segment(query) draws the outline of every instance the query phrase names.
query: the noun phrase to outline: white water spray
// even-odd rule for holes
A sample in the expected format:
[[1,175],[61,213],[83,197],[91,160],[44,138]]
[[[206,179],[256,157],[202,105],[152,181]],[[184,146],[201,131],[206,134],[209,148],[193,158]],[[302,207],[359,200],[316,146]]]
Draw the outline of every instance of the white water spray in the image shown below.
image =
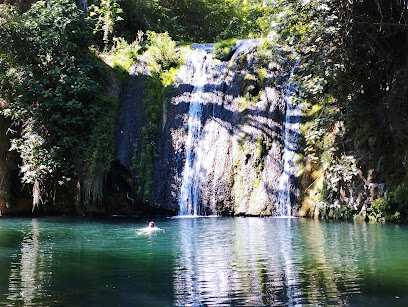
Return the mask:
[[[192,85],[193,91],[182,98],[184,102],[189,101],[189,107],[187,128],[184,146],[185,159],[184,166],[181,176],[181,185],[178,196],[179,210],[179,216],[187,216],[194,217],[217,211],[218,204],[231,206],[228,193],[234,192],[228,184],[231,177],[225,174],[231,171],[233,163],[237,161],[234,154],[239,157],[242,152],[235,152],[231,135],[237,132],[251,135],[251,133],[265,133],[273,123],[272,119],[257,111],[262,105],[248,107],[246,114],[238,110],[232,95],[239,95],[242,80],[236,76],[246,75],[249,68],[242,59],[250,50],[256,46],[256,41],[240,41],[230,61],[221,63],[214,61],[211,55],[212,45],[194,45],[194,49],[185,63],[180,79],[182,83]],[[301,106],[292,101],[292,97],[295,91],[295,86],[291,81],[294,69],[293,68],[288,79],[284,84],[281,96],[284,100],[286,111],[281,136],[284,142],[282,160],[283,170],[278,181],[269,182],[267,177],[262,179],[261,187],[266,191],[276,191],[277,200],[275,206],[275,216],[291,216],[292,205],[296,200],[298,192],[296,185],[297,167],[295,161],[300,135],[300,119],[302,115]],[[270,108],[277,108],[282,102],[278,95]],[[280,139],[272,140],[273,144],[271,148],[281,149]],[[238,70],[231,70],[230,65],[239,61]],[[273,99],[271,94],[267,93],[263,100]],[[271,176],[275,176],[275,172],[280,170],[268,166],[273,172]],[[253,197],[242,198],[245,202],[252,201]],[[244,117],[246,121],[239,121],[236,117]],[[243,187],[242,193],[251,192]],[[264,131],[262,125],[268,128]],[[249,181],[241,184],[251,184]],[[250,213],[249,208],[244,209]],[[245,61],[251,61],[250,57]]]
[[278,200],[275,207],[276,211],[275,215],[288,217],[292,216],[292,203],[296,202],[297,192],[296,183],[294,179],[298,168],[295,161],[297,148],[299,146],[300,130],[300,119],[302,115],[301,106],[293,102],[293,96],[295,89],[295,84],[291,81],[296,65],[291,70],[288,82],[284,89],[283,93],[286,109],[284,124],[284,132],[283,136],[284,144],[284,152],[282,158],[283,166],[283,170],[279,180],[277,195]]
[[205,96],[204,88],[207,83],[208,67],[211,60],[205,49],[195,49],[190,58],[192,59],[191,64],[195,72],[193,84],[194,88],[191,97],[189,110],[188,133],[186,143],[186,160],[182,176],[182,184],[180,192],[179,201],[180,208],[179,215],[192,215],[196,216],[202,214],[199,203],[199,187],[202,159],[202,151],[199,145],[202,131],[202,102],[205,101]]

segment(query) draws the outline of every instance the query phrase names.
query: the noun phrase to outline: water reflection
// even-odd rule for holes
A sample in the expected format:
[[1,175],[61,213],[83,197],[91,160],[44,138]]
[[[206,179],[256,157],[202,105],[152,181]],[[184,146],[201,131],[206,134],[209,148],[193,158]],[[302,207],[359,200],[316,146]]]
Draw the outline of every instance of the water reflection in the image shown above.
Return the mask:
[[[224,227],[218,223],[216,218],[208,218],[204,221],[199,219],[180,219],[178,224],[179,228],[179,236],[180,248],[177,252],[176,263],[174,275],[174,285],[175,305],[181,306],[190,305],[198,305],[201,303],[210,303],[220,306],[227,304],[230,293],[231,286],[230,284],[231,264],[228,256],[231,252],[230,247],[229,238],[221,236]],[[211,301],[206,302],[206,298],[211,298]]]
[[276,227],[272,228],[263,219],[251,218],[226,219],[192,219],[179,221],[179,248],[177,252],[177,263],[174,274],[175,305],[230,305],[232,301],[236,304],[257,306],[262,305],[278,305],[295,304],[300,301],[299,279],[296,269],[296,257],[293,253],[294,238],[290,228],[295,221],[290,219],[276,220]]
[[[389,248],[380,245],[387,239],[377,237],[375,227],[366,224],[346,223],[334,223],[297,219],[279,219],[235,218],[233,219],[191,219],[178,221],[178,234],[176,239],[179,244],[175,252],[176,264],[173,277],[173,284],[175,295],[174,305],[189,305],[198,306],[202,305],[219,306],[228,305],[275,306],[305,304],[316,305],[347,305],[358,302],[367,290],[367,281],[371,274],[378,274],[379,261],[383,258],[388,259],[391,255],[384,255]],[[385,234],[381,229],[378,234]],[[366,227],[371,227],[369,232]]]
[[[254,305],[282,305],[293,300],[293,293],[297,292],[293,286],[297,279],[295,271],[293,269],[293,264],[290,247],[292,239],[291,235],[286,231],[280,231],[280,226],[285,227],[286,222],[291,223],[291,220],[278,220],[278,227],[275,231],[271,231],[270,227],[260,219],[239,219],[234,227],[235,231],[234,242],[236,253],[234,261],[238,270],[236,278],[241,289],[239,290],[245,294],[245,304]],[[252,285],[247,288],[246,285]]]
[[12,304],[23,304],[24,306],[37,305],[37,301],[48,296],[47,287],[50,284],[52,256],[51,245],[43,244],[46,242],[41,242],[40,229],[37,219],[32,219],[30,228],[24,235],[20,251],[12,255],[9,279],[8,293],[7,300]]
[[[337,241],[335,236],[328,246],[325,245],[326,238],[324,233],[317,221],[313,221],[310,225],[303,225],[301,233],[302,241],[305,245],[300,275],[305,284],[303,288],[303,296],[306,301],[310,303],[315,304],[322,302],[334,304],[342,304],[340,294],[335,283],[335,274],[334,269],[330,264],[327,254],[327,249],[337,248],[337,246],[333,246]],[[338,259],[330,259],[336,262],[342,258]]]
[[254,218],[192,218],[163,220],[158,223],[165,231],[147,236],[138,236],[134,230],[143,227],[146,222],[98,222],[73,219],[21,220],[0,220],[0,305],[24,306],[37,305],[85,305],[128,306],[133,304],[143,306],[234,306],[351,305],[408,306],[408,226],[376,225],[353,223],[326,222],[300,219]]

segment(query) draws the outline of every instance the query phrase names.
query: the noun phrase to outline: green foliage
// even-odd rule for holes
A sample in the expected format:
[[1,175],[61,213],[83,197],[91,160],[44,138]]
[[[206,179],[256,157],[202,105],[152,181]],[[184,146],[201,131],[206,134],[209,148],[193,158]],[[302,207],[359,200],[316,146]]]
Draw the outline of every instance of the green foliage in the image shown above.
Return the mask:
[[[89,46],[92,41],[92,26],[75,4],[68,0],[51,0],[47,1],[37,1],[25,14],[19,15],[10,6],[0,5],[0,78],[1,98],[7,102],[7,107],[1,111],[6,116],[12,118],[14,125],[21,129],[12,141],[12,148],[18,151],[22,159],[22,182],[27,183],[39,182],[44,186],[52,187],[51,182],[57,182],[62,185],[83,173],[97,167],[91,165],[98,160],[104,149],[95,149],[96,141],[90,138],[103,136],[106,121],[105,112],[112,109],[112,105],[101,99],[102,85],[106,80],[104,76],[106,72],[101,63],[89,50]],[[90,152],[93,147],[96,153],[95,160],[85,165],[81,162],[83,155],[87,156],[92,160],[91,154],[83,153],[86,146]],[[83,145],[92,143],[90,147]],[[90,136],[89,131],[93,131]]]
[[123,37],[128,41],[134,41],[136,33],[140,30],[144,32],[150,31],[154,31],[158,33],[167,32],[175,39],[179,40],[201,42],[213,42],[222,39],[226,39],[234,37],[258,37],[266,35],[271,22],[272,14],[272,5],[266,1],[260,2],[256,0],[245,1],[237,0],[149,0],[122,0],[120,3],[122,21],[114,24],[114,32],[119,36]]
[[272,1],[245,0],[241,2],[237,1],[234,3],[235,9],[233,16],[230,21],[228,26],[223,31],[219,33],[218,38],[224,39],[230,37],[247,38],[262,37],[267,34],[272,21],[273,11]]
[[[24,180],[29,183],[42,178],[53,171],[61,164],[56,161],[55,156],[65,156],[67,148],[76,145],[78,140],[73,140],[69,134],[85,130],[89,125],[89,120],[97,111],[97,107],[91,105],[85,109],[83,102],[89,100],[97,89],[98,85],[91,77],[94,71],[87,47],[84,43],[90,39],[91,30],[88,23],[82,18],[80,11],[68,1],[38,1],[25,13],[21,17],[14,15],[15,23],[13,29],[4,29],[7,33],[2,33],[1,48],[9,55],[8,60],[9,70],[2,72],[1,82],[3,98],[8,101],[9,105],[4,114],[13,118],[14,122],[23,125],[22,136],[13,141],[13,148],[18,149],[22,155],[25,173]],[[10,80],[10,74],[14,74],[14,78]]]
[[328,185],[327,187],[329,191],[334,193],[339,192],[341,186],[352,182],[354,176],[357,176],[358,172],[357,164],[356,159],[352,156],[342,156],[340,160],[330,161],[330,167],[328,167],[326,177]]
[[136,170],[141,176],[139,178],[138,197],[147,202],[150,198],[151,190],[153,183],[153,166],[155,154],[156,153],[154,144],[150,143],[145,145],[144,149],[140,155],[140,160],[137,166]]
[[[359,103],[355,99],[355,94],[361,90],[361,80],[356,80],[355,69],[364,62],[356,61],[355,49],[345,34],[349,32],[350,21],[349,8],[347,4],[341,6],[339,1],[319,0],[317,1],[279,1],[274,4],[275,17],[273,24],[273,30],[270,36],[271,40],[280,45],[280,49],[286,51],[299,61],[296,77],[308,122],[303,127],[304,135],[305,163],[310,163],[313,171],[323,171],[325,180],[324,193],[325,201],[332,203],[339,199],[340,188],[350,186],[357,178],[357,173],[360,168],[360,154],[346,147],[345,138],[353,131],[363,131],[367,140],[368,129],[356,129],[357,124],[367,121],[362,119],[368,115],[360,112],[356,118],[355,105]],[[366,110],[371,109],[366,106]]]
[[213,53],[214,57],[220,60],[225,61],[229,60],[231,56],[232,51],[236,44],[237,40],[237,39],[232,38],[230,39],[224,40],[216,44],[213,50]]
[[95,22],[94,33],[102,33],[102,39],[106,48],[110,44],[113,37],[114,29],[116,22],[123,20],[119,15],[123,12],[117,0],[101,0],[96,2],[98,3],[90,5],[90,11],[89,15]]
[[390,205],[388,200],[384,198],[379,198],[375,200],[374,200],[371,204],[367,209],[367,217],[369,221],[385,221],[388,214],[387,214],[390,209]]
[[[390,1],[362,2],[358,4],[342,1],[317,0],[319,1],[278,1],[275,6],[276,17],[273,24],[273,33],[269,36],[283,48],[291,51],[300,62],[296,77],[301,91],[308,122],[304,126],[306,159],[312,166],[312,170],[323,170],[326,184],[326,201],[333,202],[339,199],[340,186],[351,188],[361,180],[355,175],[358,169],[364,177],[372,169],[376,169],[379,178],[393,178],[393,186],[403,183],[407,169],[403,162],[405,158],[397,159],[389,153],[398,151],[398,157],[406,157],[406,150],[401,151],[402,133],[398,133],[398,129],[389,129],[407,118],[408,110],[402,106],[403,99],[395,97],[403,82],[396,86],[396,74],[405,64],[400,60],[406,53],[406,47],[401,40],[403,30],[395,20],[403,21],[407,14],[407,9],[401,1]],[[389,210],[378,203],[369,208],[372,219],[384,218],[389,220],[392,212],[398,212],[400,220],[403,215],[391,206]],[[355,161],[347,161],[346,156],[353,156]],[[390,90],[390,84],[395,84],[395,91]],[[382,211],[389,212],[385,216]],[[387,202],[391,201],[390,195]],[[397,108],[398,112],[392,112]]]
[[163,13],[164,11],[167,19],[164,23],[165,27],[164,29],[170,33],[172,37],[178,40],[183,40],[201,42],[205,42],[214,41],[215,37],[227,27],[233,17],[236,10],[234,1],[204,0],[186,0],[182,2],[175,0],[159,0],[157,3]]
[[122,38],[114,38],[114,44],[111,49],[110,52],[102,54],[102,56],[109,65],[116,71],[118,75],[122,80],[126,78],[130,72],[130,68],[134,65],[137,58],[142,48],[143,36],[143,32],[139,31],[137,39],[133,42],[129,44]]
[[255,54],[256,59],[259,66],[258,69],[262,69],[266,70],[271,63],[276,60],[276,47],[272,41],[273,40],[267,39],[259,39],[259,42],[256,49]]
[[390,194],[388,198],[391,211],[390,221],[402,221],[406,222],[408,219],[408,187],[405,185],[400,185],[393,191],[388,194]]
[[394,191],[390,192],[385,198],[379,198],[373,201],[367,208],[367,218],[369,221],[380,222],[388,221],[395,222],[406,222],[408,218],[408,188],[403,185],[397,187]]
[[367,220],[375,222],[383,222],[387,221],[396,222],[408,222],[408,187],[405,185],[400,185],[386,195],[386,197],[378,198],[371,202],[371,204],[367,206]]
[[178,28],[176,20],[172,21],[167,10],[161,5],[161,1],[130,0],[122,0],[120,4],[123,12],[120,16],[124,19],[115,25],[116,36],[122,37],[128,41],[134,41],[138,32],[141,31],[145,33],[149,30],[154,31],[159,33],[167,31],[171,28]]
[[270,149],[270,145],[264,137],[258,137],[257,140],[257,145],[255,159],[255,163],[258,169],[258,171],[257,169],[258,175],[263,171],[264,164],[264,160],[267,155],[267,154]]
[[179,67],[182,62],[182,57],[177,53],[176,48],[176,44],[167,33],[156,33],[148,30],[147,35],[147,43],[148,47],[145,53],[147,59],[147,63],[150,67],[153,73],[159,75],[173,67]]
[[[263,88],[268,85],[272,85],[274,79],[268,76],[269,66],[271,65],[274,58],[275,50],[267,41],[260,40],[255,51],[255,55],[257,59],[256,64],[251,66],[248,72],[244,74],[241,86],[240,96],[236,99],[241,113],[245,114],[246,110],[258,103],[263,95]],[[225,57],[222,59],[227,60],[230,56],[231,51],[235,46],[236,42],[235,38],[230,40],[223,41],[216,45],[213,53],[218,57]],[[246,55],[243,55],[241,59],[237,60],[242,68],[247,63]]]
[[90,173],[91,177],[97,177],[102,176],[108,172],[114,157],[115,144],[114,143],[114,124],[113,120],[116,114],[115,111],[118,107],[118,101],[116,97],[107,95],[108,96],[103,96],[99,95],[98,99],[105,112],[99,113],[90,133],[89,140],[86,144],[83,144],[84,158],[87,164],[87,168]]
[[[147,98],[144,100],[146,124],[142,128],[142,143],[134,148],[134,157],[132,160],[132,169],[137,175],[139,188],[138,189],[138,195],[143,201],[149,200],[152,186],[154,162],[157,154],[155,141],[160,128],[160,123],[163,113],[165,116],[165,109],[166,101],[179,68],[183,62],[185,53],[188,47],[176,48],[176,44],[167,33],[163,33],[159,34],[154,32],[148,31],[147,49],[141,56],[150,68],[150,75],[145,84],[145,89]],[[140,157],[137,156],[140,149]]]

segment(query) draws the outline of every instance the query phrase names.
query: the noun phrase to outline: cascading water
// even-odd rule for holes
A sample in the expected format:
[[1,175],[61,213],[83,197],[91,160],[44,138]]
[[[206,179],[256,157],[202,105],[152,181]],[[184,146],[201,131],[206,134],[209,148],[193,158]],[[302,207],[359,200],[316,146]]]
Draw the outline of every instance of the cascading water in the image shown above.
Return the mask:
[[163,125],[157,143],[157,160],[154,171],[154,182],[151,202],[161,207],[169,207],[178,211],[179,216],[214,215],[270,215],[289,216],[297,194],[296,183],[296,168],[293,162],[298,140],[299,121],[301,115],[300,108],[291,103],[291,96],[294,91],[293,85],[283,76],[287,74],[277,60],[267,63],[260,61],[258,52],[259,40],[240,40],[223,61],[213,58],[211,45],[193,44],[193,48],[180,69],[163,119]]
[[194,50],[190,57],[192,59],[191,64],[195,72],[193,84],[194,88],[190,99],[188,126],[188,133],[186,143],[186,159],[182,177],[182,182],[179,201],[180,206],[179,215],[192,215],[196,216],[201,214],[199,203],[199,185],[201,169],[202,151],[199,143],[202,130],[202,104],[205,95],[204,88],[207,83],[208,74],[207,72],[211,59],[210,55],[206,51],[208,45],[204,45],[206,48],[198,48]]
[[286,110],[284,125],[284,132],[283,136],[284,148],[284,152],[282,158],[283,166],[283,170],[279,180],[277,195],[277,200],[275,216],[292,216],[292,204],[296,202],[297,198],[296,176],[297,166],[295,160],[300,138],[300,121],[302,114],[301,106],[293,102],[293,95],[295,91],[295,84],[291,81],[296,65],[291,70],[289,78],[282,94],[284,98]]

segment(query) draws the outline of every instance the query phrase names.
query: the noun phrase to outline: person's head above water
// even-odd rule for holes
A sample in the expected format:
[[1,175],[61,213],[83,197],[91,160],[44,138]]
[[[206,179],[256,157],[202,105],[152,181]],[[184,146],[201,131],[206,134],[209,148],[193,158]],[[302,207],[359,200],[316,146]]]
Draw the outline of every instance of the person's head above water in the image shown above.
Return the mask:
[[152,220],[150,223],[149,221],[149,226],[150,228],[154,228],[155,226],[154,222]]

